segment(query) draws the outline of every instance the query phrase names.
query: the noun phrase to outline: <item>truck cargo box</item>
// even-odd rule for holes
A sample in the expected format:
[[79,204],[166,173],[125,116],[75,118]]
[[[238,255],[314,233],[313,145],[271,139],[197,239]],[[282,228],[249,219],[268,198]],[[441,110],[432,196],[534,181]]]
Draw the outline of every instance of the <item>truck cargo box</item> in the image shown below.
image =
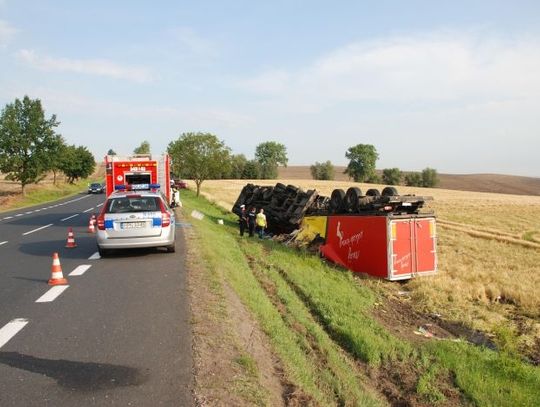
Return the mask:
[[355,216],[351,215],[335,216],[328,216],[325,243],[319,248],[322,256],[333,262],[351,270],[390,280],[399,280],[411,278],[415,276],[432,274],[437,271],[435,216],[410,215],[392,216]]

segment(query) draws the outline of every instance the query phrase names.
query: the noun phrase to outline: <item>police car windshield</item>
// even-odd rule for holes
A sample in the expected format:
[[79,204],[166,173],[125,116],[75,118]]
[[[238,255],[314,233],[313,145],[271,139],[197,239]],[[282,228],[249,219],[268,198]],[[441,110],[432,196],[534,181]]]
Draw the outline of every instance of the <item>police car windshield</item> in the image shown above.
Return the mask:
[[108,201],[106,209],[106,213],[118,213],[141,212],[149,212],[160,211],[159,198],[157,197],[120,197],[118,198],[113,198]]

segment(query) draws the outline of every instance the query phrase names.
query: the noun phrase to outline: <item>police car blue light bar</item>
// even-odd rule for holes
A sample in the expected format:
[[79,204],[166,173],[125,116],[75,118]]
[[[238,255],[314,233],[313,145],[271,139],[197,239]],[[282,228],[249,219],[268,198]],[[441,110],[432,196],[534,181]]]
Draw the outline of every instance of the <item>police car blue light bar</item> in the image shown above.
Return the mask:
[[115,185],[115,190],[125,190],[126,188],[126,186],[124,185]]

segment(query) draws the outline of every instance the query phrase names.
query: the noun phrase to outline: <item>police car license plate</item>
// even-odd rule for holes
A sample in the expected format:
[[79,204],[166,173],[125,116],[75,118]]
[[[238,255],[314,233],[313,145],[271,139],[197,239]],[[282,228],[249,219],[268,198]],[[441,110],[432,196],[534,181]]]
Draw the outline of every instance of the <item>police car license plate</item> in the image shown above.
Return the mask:
[[129,229],[138,228],[142,228],[146,226],[146,222],[126,222],[122,223],[122,229]]

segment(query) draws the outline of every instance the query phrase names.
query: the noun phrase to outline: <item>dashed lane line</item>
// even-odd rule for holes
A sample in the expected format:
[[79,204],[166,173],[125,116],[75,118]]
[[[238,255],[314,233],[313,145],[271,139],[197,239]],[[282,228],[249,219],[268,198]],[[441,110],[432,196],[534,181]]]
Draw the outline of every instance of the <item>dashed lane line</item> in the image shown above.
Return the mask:
[[84,274],[91,266],[92,265],[80,265],[74,269],[70,274],[69,272],[69,276],[79,276]]
[[48,291],[35,301],[36,303],[51,302],[55,300],[60,294],[68,288],[69,288],[69,285],[57,285],[59,286],[54,286],[48,290]]
[[17,318],[7,323],[5,326],[0,329],[0,349],[3,346],[22,329],[28,322],[28,320],[24,318]]
[[79,214],[75,214],[73,215],[62,219],[59,221],[63,221],[62,222],[73,218],[77,216],[79,216]]
[[105,203],[101,203],[97,205],[96,206],[96,207],[100,207]]
[[[90,197],[90,195],[85,196],[61,203],[41,208],[36,209],[22,213],[15,214],[12,216],[7,216],[0,219],[1,220],[7,220],[11,219],[15,217],[19,217],[24,215],[28,215],[34,213],[35,213],[49,209],[55,208],[64,205],[72,203]],[[101,205],[97,205],[99,206],[103,205],[102,203]],[[90,210],[93,209],[92,207]]]
[[83,213],[86,213],[94,209],[94,207],[92,207],[88,209],[83,211]]
[[53,225],[52,223],[47,225],[46,225],[35,229],[24,233],[22,235],[24,236],[38,231],[49,227]]
[[101,258],[101,255],[100,257],[99,252],[95,252],[95,253],[91,255],[88,259],[89,260],[96,260]]
[[8,243],[8,241],[2,241],[1,243],[0,241],[0,246],[1,246]]

